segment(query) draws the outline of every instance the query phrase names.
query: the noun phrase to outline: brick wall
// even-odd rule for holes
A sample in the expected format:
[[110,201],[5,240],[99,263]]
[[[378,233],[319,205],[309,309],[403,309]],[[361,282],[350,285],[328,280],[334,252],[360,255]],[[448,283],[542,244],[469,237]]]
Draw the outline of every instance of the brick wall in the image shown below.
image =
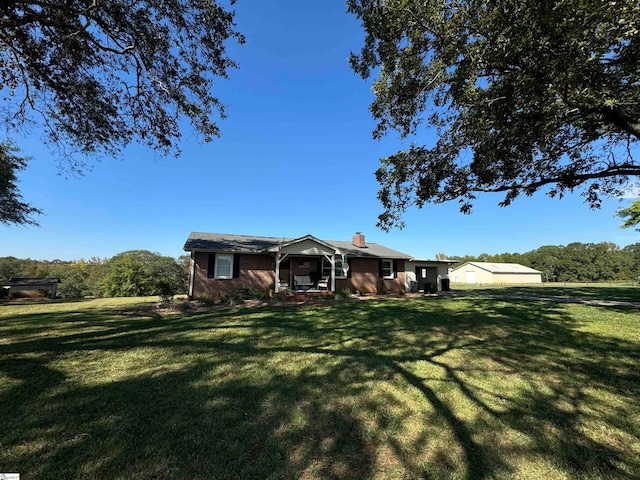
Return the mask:
[[241,287],[246,287],[267,290],[274,283],[275,273],[275,260],[273,255],[261,255],[235,254],[239,256],[239,277],[231,279],[220,279],[208,278],[208,263],[209,253],[199,252],[195,254],[195,268],[194,295],[195,298],[203,294],[216,296],[222,293],[228,294]]
[[[379,259],[375,258],[351,258],[351,278],[345,279],[336,279],[336,290],[347,288],[354,292],[358,290],[365,293],[377,293],[378,289],[379,277]],[[396,279],[383,279],[385,287],[388,292],[398,292],[405,287],[405,282],[404,261],[397,261],[398,274]]]
[[[230,293],[241,287],[246,287],[266,290],[273,284],[275,277],[275,260],[273,255],[261,255],[240,254],[239,277],[231,279],[218,279],[208,278],[207,274],[209,253],[195,253],[194,298],[206,293],[215,297],[221,293]],[[354,292],[376,293],[378,289],[379,277],[379,259],[359,258],[351,258],[351,278],[345,279],[336,279],[336,291],[347,288]],[[405,282],[404,261],[397,261],[398,273],[397,278],[383,280],[387,292],[397,292],[405,288]],[[298,269],[298,257],[291,258],[291,267],[294,274],[308,275],[316,272],[318,259],[313,256],[303,260],[309,262],[309,269]]]
[[[291,270],[293,275],[309,275],[315,277],[319,277],[318,266],[320,259],[316,257],[291,257]],[[305,267],[299,264],[302,262],[306,262],[308,264],[308,268],[303,268]],[[321,269],[321,263],[320,266]]]

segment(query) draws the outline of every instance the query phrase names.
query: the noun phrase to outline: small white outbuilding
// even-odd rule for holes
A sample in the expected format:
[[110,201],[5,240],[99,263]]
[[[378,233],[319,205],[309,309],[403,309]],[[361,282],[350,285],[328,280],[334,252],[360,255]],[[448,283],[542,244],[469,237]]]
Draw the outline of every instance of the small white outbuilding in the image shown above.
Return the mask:
[[514,263],[472,262],[467,262],[451,270],[450,274],[450,278],[453,283],[480,284],[531,284],[542,283],[542,272],[529,267]]
[[412,259],[405,262],[405,274],[406,290],[409,292],[414,292],[425,289],[425,284],[432,283],[436,285],[439,291],[443,289],[442,280],[449,279],[448,273],[450,265],[454,264],[456,260],[434,260]]

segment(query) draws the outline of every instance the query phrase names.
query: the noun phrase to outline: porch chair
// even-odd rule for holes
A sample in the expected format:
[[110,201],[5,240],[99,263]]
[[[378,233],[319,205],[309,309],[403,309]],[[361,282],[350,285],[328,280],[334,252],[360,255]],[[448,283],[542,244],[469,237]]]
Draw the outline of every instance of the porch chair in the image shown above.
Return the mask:
[[329,284],[330,278],[331,277],[327,276],[318,281],[317,286],[318,290],[323,289],[323,288],[327,290],[329,289]]
[[306,290],[307,290],[314,286],[309,275],[294,275],[294,287],[297,291],[299,289]]

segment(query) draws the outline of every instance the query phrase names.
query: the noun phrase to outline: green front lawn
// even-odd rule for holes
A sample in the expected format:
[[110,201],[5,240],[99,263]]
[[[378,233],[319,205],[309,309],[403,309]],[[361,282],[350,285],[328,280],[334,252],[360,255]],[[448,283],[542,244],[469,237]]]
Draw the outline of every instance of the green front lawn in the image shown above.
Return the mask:
[[0,472],[20,471],[25,479],[96,478],[158,479],[267,478],[333,479],[451,478],[640,479],[640,315],[637,309],[470,297],[426,297],[334,302],[325,300],[315,305],[230,308],[188,315],[158,316],[147,299],[114,299],[42,305],[0,305]]
[[462,292],[469,292],[482,294],[499,295],[532,296],[544,298],[573,298],[578,299],[635,302],[640,303],[640,286],[627,284],[626,285],[602,283],[586,284],[573,284],[553,283],[521,286],[517,285],[485,285],[461,284],[457,283],[452,285],[452,290]]

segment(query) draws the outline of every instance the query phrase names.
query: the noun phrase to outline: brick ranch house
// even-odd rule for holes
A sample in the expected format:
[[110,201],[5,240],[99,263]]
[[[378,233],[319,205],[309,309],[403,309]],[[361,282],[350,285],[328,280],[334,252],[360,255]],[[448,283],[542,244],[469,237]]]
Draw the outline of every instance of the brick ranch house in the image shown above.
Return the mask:
[[184,246],[184,250],[190,253],[189,286],[188,298],[196,298],[204,294],[216,296],[222,293],[229,293],[241,287],[264,289],[273,288],[275,292],[291,289],[338,291],[347,288],[353,291],[376,293],[381,285],[390,293],[406,289],[405,264],[412,256],[375,243],[366,243],[364,235],[358,232],[353,237],[352,242],[321,240],[311,235],[294,239],[226,234],[192,232]]

